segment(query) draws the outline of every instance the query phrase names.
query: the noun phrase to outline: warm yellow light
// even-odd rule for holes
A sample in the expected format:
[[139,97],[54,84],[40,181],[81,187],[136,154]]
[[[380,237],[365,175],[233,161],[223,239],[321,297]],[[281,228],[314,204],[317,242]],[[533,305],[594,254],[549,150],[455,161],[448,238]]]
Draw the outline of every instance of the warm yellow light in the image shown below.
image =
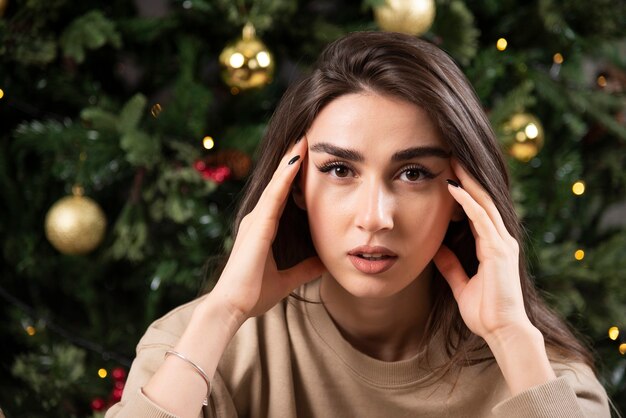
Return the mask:
[[260,51],[262,52],[257,53],[256,58],[257,61],[260,66],[260,67],[265,68],[269,66],[271,62],[271,59],[269,54],[265,51]]
[[619,350],[622,355],[626,354],[626,343],[622,343],[621,345],[620,343]]
[[619,328],[615,326],[611,327],[610,327],[608,331],[609,338],[612,340],[616,340],[618,338],[619,334]]
[[230,91],[232,95],[236,95],[239,94],[240,90],[236,87],[235,86],[231,87]]
[[576,195],[582,195],[585,191],[585,183],[582,181],[576,181],[572,186],[572,192]]
[[209,136],[205,136],[203,139],[203,145],[205,149],[211,149],[213,148],[215,144],[213,138]]
[[584,258],[585,254],[583,250],[581,249],[579,249],[575,251],[574,255],[575,259],[580,261],[581,260]]
[[601,75],[597,77],[597,82],[598,86],[603,87],[604,87],[607,85],[607,81],[605,76]]
[[101,367],[98,371],[98,376],[101,378],[106,378],[107,374],[108,374],[106,369],[102,368]]
[[243,65],[245,61],[245,57],[241,53],[237,52],[230,56],[229,63],[232,68],[241,68]]
[[2,99],[4,95],[4,92],[1,88],[0,90],[0,99]]
[[562,64],[564,59],[563,58],[562,54],[558,53],[555,53],[553,57],[553,62],[557,64]]
[[505,38],[501,38],[497,40],[496,45],[497,49],[500,51],[504,51],[507,47],[508,43],[506,39]]
[[528,138],[533,139],[537,137],[539,132],[537,126],[533,123],[529,123],[525,128],[524,132]]
[[30,336],[34,336],[36,334],[36,330],[35,327],[28,325],[25,329],[26,333]]

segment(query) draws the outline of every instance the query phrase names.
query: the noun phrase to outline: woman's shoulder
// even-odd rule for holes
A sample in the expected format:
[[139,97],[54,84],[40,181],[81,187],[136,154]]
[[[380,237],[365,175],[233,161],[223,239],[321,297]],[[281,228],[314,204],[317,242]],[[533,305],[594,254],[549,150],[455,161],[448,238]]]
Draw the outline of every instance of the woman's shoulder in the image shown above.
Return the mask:
[[[206,294],[173,309],[164,315],[152,322],[137,345],[137,351],[156,345],[161,346],[174,346],[188,325],[195,309],[209,294]],[[283,300],[271,309],[261,316],[248,319],[237,334],[247,334],[251,330],[268,321],[274,323],[284,321],[287,301]]]
[[137,351],[155,345],[164,345],[173,346],[180,337],[187,326],[196,307],[203,299],[207,295],[204,295],[184,304],[174,308],[164,315],[152,322],[147,329],[140,341],[137,347]]

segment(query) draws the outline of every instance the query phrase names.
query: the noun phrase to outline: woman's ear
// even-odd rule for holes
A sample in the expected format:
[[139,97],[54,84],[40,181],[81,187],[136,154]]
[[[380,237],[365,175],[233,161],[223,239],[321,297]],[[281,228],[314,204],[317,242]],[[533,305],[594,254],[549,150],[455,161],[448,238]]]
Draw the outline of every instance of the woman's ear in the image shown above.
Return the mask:
[[451,218],[451,221],[456,222],[462,221],[464,219],[466,215],[461,205],[457,202],[455,202],[455,204]]
[[306,203],[305,199],[304,194],[300,185],[300,178],[299,174],[294,181],[291,190],[291,194],[296,205],[302,210],[306,211]]

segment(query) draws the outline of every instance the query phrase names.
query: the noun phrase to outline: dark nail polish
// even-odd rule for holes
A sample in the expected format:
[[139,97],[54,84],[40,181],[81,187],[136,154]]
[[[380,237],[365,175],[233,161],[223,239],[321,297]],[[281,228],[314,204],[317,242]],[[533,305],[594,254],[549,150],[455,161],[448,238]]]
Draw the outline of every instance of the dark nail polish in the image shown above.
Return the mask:
[[455,181],[450,179],[446,179],[446,182],[451,185],[458,188],[461,187],[460,184]]
[[292,165],[293,164],[300,159],[300,155],[297,155],[291,159],[288,163],[288,165]]

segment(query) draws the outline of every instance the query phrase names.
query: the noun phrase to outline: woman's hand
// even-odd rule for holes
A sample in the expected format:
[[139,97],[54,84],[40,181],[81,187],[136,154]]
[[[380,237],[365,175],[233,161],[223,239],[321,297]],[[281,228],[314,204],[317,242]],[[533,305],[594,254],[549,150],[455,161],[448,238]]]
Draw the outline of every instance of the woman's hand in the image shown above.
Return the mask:
[[479,263],[477,273],[470,279],[466,274],[456,255],[443,244],[433,259],[441,273],[448,282],[457,301],[462,318],[472,332],[486,339],[511,330],[531,326],[525,311],[519,273],[519,244],[508,232],[496,207],[486,191],[465,170],[454,158],[451,165],[463,187],[447,186],[454,199],[462,206],[469,219],[471,228],[476,241],[476,252]]
[[307,150],[307,138],[302,138],[284,156],[254,209],[242,219],[227,265],[211,294],[211,299],[226,304],[226,308],[242,322],[247,318],[263,314],[300,285],[320,276],[325,269],[318,257],[310,258],[287,270],[279,271],[272,253],[272,246],[283,210],[290,193],[290,187],[298,171]]

